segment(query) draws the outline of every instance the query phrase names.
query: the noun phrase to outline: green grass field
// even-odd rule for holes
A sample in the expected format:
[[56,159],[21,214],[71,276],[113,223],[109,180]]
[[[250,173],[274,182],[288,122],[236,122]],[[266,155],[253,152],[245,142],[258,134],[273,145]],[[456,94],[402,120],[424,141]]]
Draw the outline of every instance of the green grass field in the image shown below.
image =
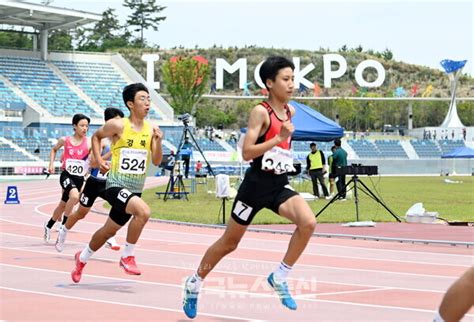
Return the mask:
[[[426,211],[438,212],[439,216],[448,220],[469,221],[474,221],[474,177],[359,177],[393,211],[399,216],[404,218],[406,212],[415,202],[422,202]],[[145,191],[143,195],[144,200],[152,207],[152,217],[160,219],[199,223],[216,224],[222,222],[222,214],[219,215],[222,202],[211,193],[215,191],[214,180],[210,178],[207,185],[203,184],[197,184],[197,193],[189,194],[189,201],[174,199],[169,199],[165,202],[155,196],[155,191],[166,191],[166,185]],[[346,201],[338,201],[329,206],[318,218],[318,222],[347,222],[356,220],[355,204],[353,198]],[[359,198],[359,220],[371,220],[379,222],[396,221],[383,207],[361,192]],[[268,210],[264,209],[254,219],[253,224],[264,224],[287,223],[289,222]],[[291,183],[298,192],[308,192],[312,190],[310,181]],[[316,215],[329,201],[322,199],[308,202]],[[228,219],[232,204],[232,200],[226,202],[226,218]],[[453,184],[445,183],[445,179],[461,181],[463,183]],[[185,184],[190,184],[190,180],[185,180]]]

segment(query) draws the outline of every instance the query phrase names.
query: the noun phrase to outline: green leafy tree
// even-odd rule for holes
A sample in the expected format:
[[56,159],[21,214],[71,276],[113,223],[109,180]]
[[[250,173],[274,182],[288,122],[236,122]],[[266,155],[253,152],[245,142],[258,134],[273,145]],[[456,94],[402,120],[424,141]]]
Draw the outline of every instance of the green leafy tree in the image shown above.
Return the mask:
[[162,68],[162,73],[166,86],[167,91],[169,92],[172,98],[171,104],[177,114],[188,113],[194,114],[195,105],[199,100],[206,90],[210,71],[208,63],[197,59],[193,57],[177,57],[176,59],[172,59],[165,63]]
[[0,34],[0,41],[1,47],[14,48],[22,48],[31,49],[32,47],[32,40],[31,35],[20,32],[10,31],[12,32],[7,32],[1,31]]
[[130,32],[120,25],[120,23],[113,9],[110,8],[102,13],[102,19],[94,25],[94,27],[88,29],[84,28],[79,28],[76,34],[77,46],[78,50],[93,51],[105,51],[108,49],[128,47],[130,46],[130,40],[131,36]]
[[54,30],[49,34],[48,45],[49,50],[54,51],[54,50],[67,51],[72,50],[73,48],[72,42],[73,38],[70,32],[62,30]]
[[211,102],[205,104],[200,104],[200,107],[196,111],[196,116],[195,114],[196,122],[197,126],[201,127],[208,126],[212,126],[216,127],[221,124],[225,127],[229,127],[231,125],[236,122],[236,117],[235,113],[231,113],[231,111],[226,111],[216,106]]
[[157,5],[155,0],[124,0],[124,6],[130,8],[132,12],[128,17],[127,24],[131,26],[137,26],[134,30],[136,32],[140,32],[140,37],[137,42],[143,48],[145,44],[144,36],[143,32],[151,27],[154,31],[158,31],[158,27],[161,21],[163,21],[167,18],[163,16],[156,16],[167,7]]
[[392,60],[393,58],[393,54],[391,50],[387,48],[382,52],[382,55],[381,53],[383,59],[389,61],[387,60]]

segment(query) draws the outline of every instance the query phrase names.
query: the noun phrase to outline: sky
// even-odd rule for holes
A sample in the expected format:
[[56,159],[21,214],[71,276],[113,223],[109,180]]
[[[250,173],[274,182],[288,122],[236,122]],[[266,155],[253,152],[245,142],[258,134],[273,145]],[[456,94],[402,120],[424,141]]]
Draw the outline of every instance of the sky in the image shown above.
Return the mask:
[[[425,66],[442,70],[439,62],[444,59],[459,60],[469,60],[463,71],[474,77],[474,0],[420,0],[408,1],[368,0],[364,1],[346,0],[325,1],[321,0],[242,0],[238,1],[218,0],[199,1],[195,0],[156,1],[167,8],[159,14],[168,17],[161,24],[157,32],[151,30],[145,33],[148,42],[167,49],[177,46],[208,48],[214,45],[228,47],[254,45],[259,47],[316,50],[325,47],[335,52],[344,45],[353,48],[360,45],[365,49],[371,49],[382,52],[387,48],[393,52],[395,60]],[[97,13],[101,13],[108,8],[114,8],[124,23],[129,9],[122,6],[123,0],[98,1],[94,0],[55,0],[49,5]],[[39,4],[41,0],[28,0]]]

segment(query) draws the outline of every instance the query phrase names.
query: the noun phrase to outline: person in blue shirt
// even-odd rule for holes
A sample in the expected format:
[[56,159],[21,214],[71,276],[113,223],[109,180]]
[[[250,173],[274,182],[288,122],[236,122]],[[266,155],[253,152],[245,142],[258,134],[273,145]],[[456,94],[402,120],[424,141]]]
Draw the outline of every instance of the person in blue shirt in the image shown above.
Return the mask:
[[185,178],[188,178],[189,174],[190,160],[192,153],[192,144],[190,143],[188,138],[186,137],[181,147],[180,153],[181,159],[184,163],[185,169]]

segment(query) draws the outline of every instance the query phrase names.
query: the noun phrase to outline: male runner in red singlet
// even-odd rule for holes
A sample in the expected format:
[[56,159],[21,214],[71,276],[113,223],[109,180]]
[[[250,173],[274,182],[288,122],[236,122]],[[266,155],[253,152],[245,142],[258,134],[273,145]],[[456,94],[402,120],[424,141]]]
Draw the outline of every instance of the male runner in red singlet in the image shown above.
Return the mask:
[[244,160],[253,160],[250,169],[247,173],[240,187],[232,208],[231,217],[226,230],[221,238],[214,243],[207,251],[203,257],[196,273],[187,278],[184,287],[183,311],[190,318],[194,318],[197,313],[197,299],[202,281],[224,256],[236,249],[248,226],[258,211],[263,208],[267,208],[295,223],[297,227],[291,239],[286,253],[278,268],[268,276],[268,283],[277,292],[283,305],[290,309],[294,310],[298,307],[289,292],[286,280],[288,274],[302,253],[313,233],[316,223],[314,215],[308,204],[289,184],[286,173],[294,170],[290,147],[291,135],[295,131],[291,119],[296,110],[288,104],[294,89],[294,63],[283,57],[269,57],[262,65],[260,71],[260,78],[270,93],[267,100],[255,106],[251,112],[242,151]]

